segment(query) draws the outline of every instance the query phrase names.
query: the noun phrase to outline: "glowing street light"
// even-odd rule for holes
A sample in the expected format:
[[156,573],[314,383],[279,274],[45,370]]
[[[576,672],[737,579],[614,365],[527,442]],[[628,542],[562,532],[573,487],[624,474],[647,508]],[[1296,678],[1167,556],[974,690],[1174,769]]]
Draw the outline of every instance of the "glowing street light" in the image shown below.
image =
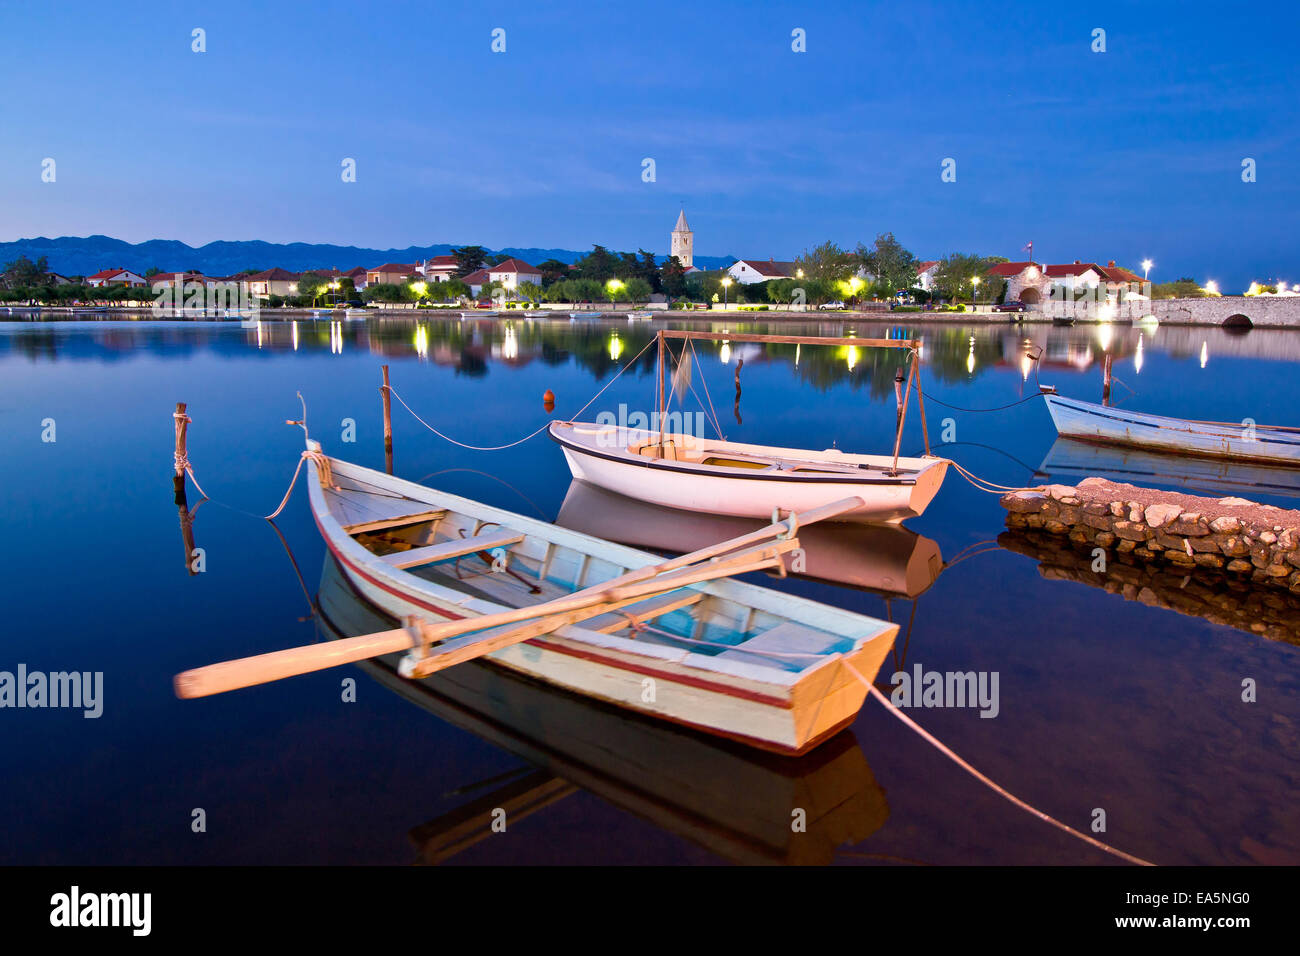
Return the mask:
[[620,280],[616,278],[612,278],[606,282],[606,291],[612,305],[618,292],[623,289],[625,284]]
[[977,293],[980,280],[980,276],[975,276],[971,278],[972,286],[972,309],[974,310],[976,306]]
[[724,310],[726,310],[727,306],[729,288],[732,283],[732,280],[729,276],[720,280],[724,290]]
[[[427,282],[422,281],[418,281],[411,284],[411,288],[417,296],[418,301],[425,298],[428,288]],[[337,287],[337,282],[331,286],[333,287]]]
[[1217,283],[1213,279],[1206,282],[1204,289],[1209,295],[1219,295],[1219,289]]
[[1144,280],[1149,279],[1149,271],[1154,263],[1149,258],[1142,260],[1141,264],[1144,271]]
[[799,268],[796,272],[796,277],[800,279],[804,278],[804,270]]

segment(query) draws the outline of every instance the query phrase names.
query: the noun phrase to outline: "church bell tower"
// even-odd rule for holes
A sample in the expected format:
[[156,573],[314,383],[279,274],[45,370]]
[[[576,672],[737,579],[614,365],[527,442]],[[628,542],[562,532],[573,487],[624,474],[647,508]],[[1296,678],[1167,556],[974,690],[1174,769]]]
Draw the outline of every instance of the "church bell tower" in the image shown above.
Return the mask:
[[679,214],[676,224],[671,234],[670,255],[677,256],[682,265],[688,268],[693,265],[693,234],[684,216],[684,209]]

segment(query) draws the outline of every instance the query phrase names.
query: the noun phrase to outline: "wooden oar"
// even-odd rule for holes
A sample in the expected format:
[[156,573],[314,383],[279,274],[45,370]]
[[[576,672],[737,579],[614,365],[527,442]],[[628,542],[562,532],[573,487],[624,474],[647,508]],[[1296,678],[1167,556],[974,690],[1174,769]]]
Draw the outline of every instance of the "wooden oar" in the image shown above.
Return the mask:
[[[600,605],[592,617],[610,610],[609,604],[636,599],[625,591],[628,587],[663,574],[664,580],[634,596],[642,597],[705,580],[754,570],[755,549],[738,550],[801,526],[845,514],[863,506],[863,499],[853,496],[792,516],[790,523],[776,522],[761,529],[657,564],[643,567],[553,601],[436,625],[422,624],[424,639],[444,641],[462,634]],[[309,645],[213,664],[179,673],[174,680],[175,693],[181,698],[201,697],[401,651],[411,646],[411,637],[403,628],[324,643]],[[794,540],[769,545],[777,555],[797,546]],[[687,576],[667,574],[685,568]],[[772,566],[770,559],[760,567]],[[553,630],[566,625],[562,620]]]
[[[683,587],[688,584],[774,566],[784,552],[798,546],[797,538],[744,550],[736,556],[711,560],[641,584],[637,590],[616,596],[609,593],[608,582],[547,603],[436,624],[418,622],[424,643],[446,642],[466,634],[522,621],[528,622],[489,636],[495,639],[489,646],[481,633],[440,646],[434,671],[626,606],[651,595]],[[407,629],[394,629],[325,643],[302,646],[209,665],[181,673],[175,677],[175,693],[182,699],[207,696],[410,649],[414,641]],[[758,557],[754,553],[765,549],[769,554]]]

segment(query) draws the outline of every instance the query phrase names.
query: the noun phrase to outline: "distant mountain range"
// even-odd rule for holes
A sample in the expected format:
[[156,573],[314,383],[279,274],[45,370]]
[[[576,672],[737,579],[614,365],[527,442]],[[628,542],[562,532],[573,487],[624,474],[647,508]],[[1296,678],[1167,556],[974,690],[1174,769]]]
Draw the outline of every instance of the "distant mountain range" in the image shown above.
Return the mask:
[[[260,241],[215,241],[196,248],[176,240],[150,240],[135,244],[105,236],[36,238],[0,243],[0,266],[25,255],[33,261],[45,255],[50,270],[63,275],[90,275],[107,268],[125,268],[142,275],[151,267],[166,271],[195,271],[208,275],[224,276],[250,269],[262,270],[277,267],[296,272],[314,268],[369,268],[390,262],[411,263],[438,255],[448,255],[455,246],[448,244],[381,250],[326,244],[293,243],[283,244]],[[572,250],[511,247],[488,252],[501,253],[521,259],[534,265],[552,258],[571,264],[587,253]],[[710,269],[729,266],[735,257],[695,256],[696,267]]]

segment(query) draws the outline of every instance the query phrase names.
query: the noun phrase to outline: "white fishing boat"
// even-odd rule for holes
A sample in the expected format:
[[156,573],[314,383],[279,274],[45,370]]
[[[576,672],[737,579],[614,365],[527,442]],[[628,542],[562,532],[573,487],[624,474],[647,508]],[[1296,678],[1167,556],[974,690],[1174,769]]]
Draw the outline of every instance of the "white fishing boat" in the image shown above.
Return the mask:
[[945,459],[852,454],[835,449],[817,451],[741,443],[670,432],[665,433],[589,423],[551,422],[549,434],[561,446],[573,476],[625,496],[675,509],[756,518],[772,515],[774,509],[801,511],[851,496],[862,498],[862,505],[844,518],[893,523],[922,514],[941,487],[948,463]]
[[603,313],[596,311],[570,311],[569,316],[571,321],[590,319],[598,319],[602,317]]
[[653,313],[647,309],[628,312],[628,321],[649,320],[653,319]]
[[344,316],[346,320],[354,320],[365,319],[369,312],[364,308],[348,308],[345,312]]
[[543,318],[547,317],[549,313],[545,310],[531,310],[524,312],[524,317],[530,319]]
[[731,575],[780,566],[781,556],[798,546],[797,527],[843,514],[862,503],[854,498],[666,562],[653,555],[465,499],[321,454],[318,444],[309,442],[305,471],[313,515],[331,553],[361,597],[408,624],[407,628],[216,664],[177,675],[177,695],[195,697],[406,650],[399,673],[417,679],[480,656],[520,674],[639,713],[781,753],[802,754],[853,721],[898,631],[894,624],[729,579]]
[[[748,444],[681,433],[611,424],[559,421],[550,424],[548,433],[561,447],[573,477],[629,497],[680,510],[758,518],[771,516],[776,509],[801,511],[854,495],[862,501],[845,519],[896,523],[924,512],[942,485],[949,461],[935,456],[899,457],[899,445],[913,378],[920,382],[914,347],[892,455],[851,454],[837,449],[817,450]],[[659,422],[667,424],[664,338],[714,338],[743,342],[792,342],[859,347],[910,348],[912,341],[849,339],[660,330],[657,334],[660,351]]]
[[1239,423],[1199,421],[1148,414],[1064,397],[1045,390],[1043,396],[1059,435],[1081,441],[1206,457],[1300,466],[1300,428],[1258,425],[1247,420]]

